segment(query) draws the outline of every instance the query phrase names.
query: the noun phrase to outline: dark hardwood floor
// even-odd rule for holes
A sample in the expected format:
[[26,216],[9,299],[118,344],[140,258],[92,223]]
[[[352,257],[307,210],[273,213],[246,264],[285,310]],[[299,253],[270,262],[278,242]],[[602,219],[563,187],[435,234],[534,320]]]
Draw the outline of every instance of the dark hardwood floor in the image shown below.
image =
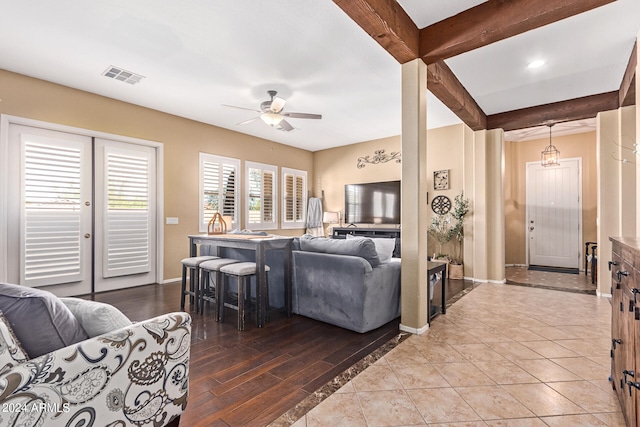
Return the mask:
[[[189,399],[187,408],[181,419],[180,426],[265,426],[352,365],[397,335],[399,319],[371,332],[360,334],[297,315],[290,318],[274,312],[265,328],[256,328],[253,320],[248,317],[245,332],[236,330],[235,312],[227,311],[225,324],[216,322],[210,309],[201,315],[189,310],[188,302],[186,309],[192,316],[192,337]],[[93,299],[114,305],[135,322],[180,309],[180,290],[177,284],[151,285],[130,289],[96,294]]]
[[[210,310],[197,314],[186,307],[192,318],[192,335],[189,400],[187,408],[181,419],[180,426],[265,426],[290,409],[354,364],[398,335],[399,318],[365,335],[296,315],[290,318],[278,313],[272,314],[265,328],[256,328],[252,318],[247,317],[246,330],[241,332],[236,329],[235,312],[227,311],[225,324],[216,322]],[[150,285],[129,289],[95,294],[92,299],[114,305],[133,321],[139,321],[180,309],[180,290],[179,283],[164,285]],[[451,299],[462,290],[471,286],[467,281],[448,280],[447,292]]]

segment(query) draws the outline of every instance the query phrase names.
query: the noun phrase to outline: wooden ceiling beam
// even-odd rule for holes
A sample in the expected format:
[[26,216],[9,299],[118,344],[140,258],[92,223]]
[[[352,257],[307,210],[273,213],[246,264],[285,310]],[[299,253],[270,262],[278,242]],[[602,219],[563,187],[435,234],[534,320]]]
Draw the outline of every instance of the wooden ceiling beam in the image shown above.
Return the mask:
[[633,47],[627,67],[623,77],[619,93],[619,103],[621,107],[628,106],[636,104],[635,96],[636,92],[636,78],[637,56],[637,41]]
[[401,64],[405,63],[418,58],[419,38],[419,30],[413,21],[396,0],[334,0],[335,4],[339,6],[348,16],[362,28]]
[[601,6],[616,0],[489,0],[470,9],[420,30],[419,54],[427,64],[434,63],[543,26]]
[[501,128],[505,131],[521,129],[532,127],[558,123],[595,117],[598,112],[612,110],[619,108],[619,91],[610,92],[594,95],[516,110],[491,115],[487,116],[487,129],[492,129]]
[[468,126],[474,131],[486,129],[487,123],[487,117],[477,103],[460,82],[443,60],[439,62],[427,65],[427,88],[442,102]]

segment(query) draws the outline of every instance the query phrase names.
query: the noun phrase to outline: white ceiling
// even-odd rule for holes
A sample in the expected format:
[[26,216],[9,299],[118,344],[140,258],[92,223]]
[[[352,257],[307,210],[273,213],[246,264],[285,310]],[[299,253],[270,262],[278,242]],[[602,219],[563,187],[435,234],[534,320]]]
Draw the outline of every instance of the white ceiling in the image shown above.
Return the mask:
[[[0,0],[0,68],[312,151],[400,134],[400,65],[330,0],[209,1],[123,0],[82,1]],[[448,65],[487,114],[614,90],[619,87],[635,38],[640,30],[640,0],[619,0],[609,5],[447,60]],[[288,101],[284,111],[322,113],[323,120],[289,119],[296,131],[284,133],[257,121],[241,126],[236,124],[254,116],[253,112],[221,106],[227,104],[256,109],[272,88]],[[482,2],[467,0],[402,0],[398,1],[421,28]],[[461,122],[456,116],[429,93],[427,127],[434,128]],[[137,86],[105,78],[101,73],[112,65],[146,76]],[[535,70],[526,69],[529,60],[545,58],[547,65]]]

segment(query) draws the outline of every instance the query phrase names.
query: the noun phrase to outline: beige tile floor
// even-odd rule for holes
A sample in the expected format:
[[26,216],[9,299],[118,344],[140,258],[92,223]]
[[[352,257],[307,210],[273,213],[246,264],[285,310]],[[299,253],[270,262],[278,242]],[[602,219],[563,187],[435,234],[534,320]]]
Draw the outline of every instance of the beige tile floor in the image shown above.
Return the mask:
[[427,333],[409,337],[296,422],[294,427],[335,426],[407,426],[414,425],[445,426],[625,426],[619,404],[608,380],[610,370],[609,347],[611,306],[609,300],[591,295],[509,285],[482,284],[451,306],[445,315],[436,317]]

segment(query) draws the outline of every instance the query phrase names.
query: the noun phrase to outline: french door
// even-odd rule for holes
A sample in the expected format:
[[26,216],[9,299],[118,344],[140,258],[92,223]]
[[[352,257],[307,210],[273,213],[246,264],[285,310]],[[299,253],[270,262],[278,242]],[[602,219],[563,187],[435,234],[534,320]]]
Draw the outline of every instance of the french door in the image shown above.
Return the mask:
[[526,186],[528,254],[528,265],[534,265],[578,269],[581,264],[582,207],[581,202],[581,165],[580,159],[562,159],[559,166],[544,167],[538,162],[527,163]]
[[154,147],[17,124],[8,124],[7,155],[6,237],[6,276],[8,282],[33,287],[45,287],[60,296],[78,295],[156,282],[157,264],[157,251],[156,151]]

